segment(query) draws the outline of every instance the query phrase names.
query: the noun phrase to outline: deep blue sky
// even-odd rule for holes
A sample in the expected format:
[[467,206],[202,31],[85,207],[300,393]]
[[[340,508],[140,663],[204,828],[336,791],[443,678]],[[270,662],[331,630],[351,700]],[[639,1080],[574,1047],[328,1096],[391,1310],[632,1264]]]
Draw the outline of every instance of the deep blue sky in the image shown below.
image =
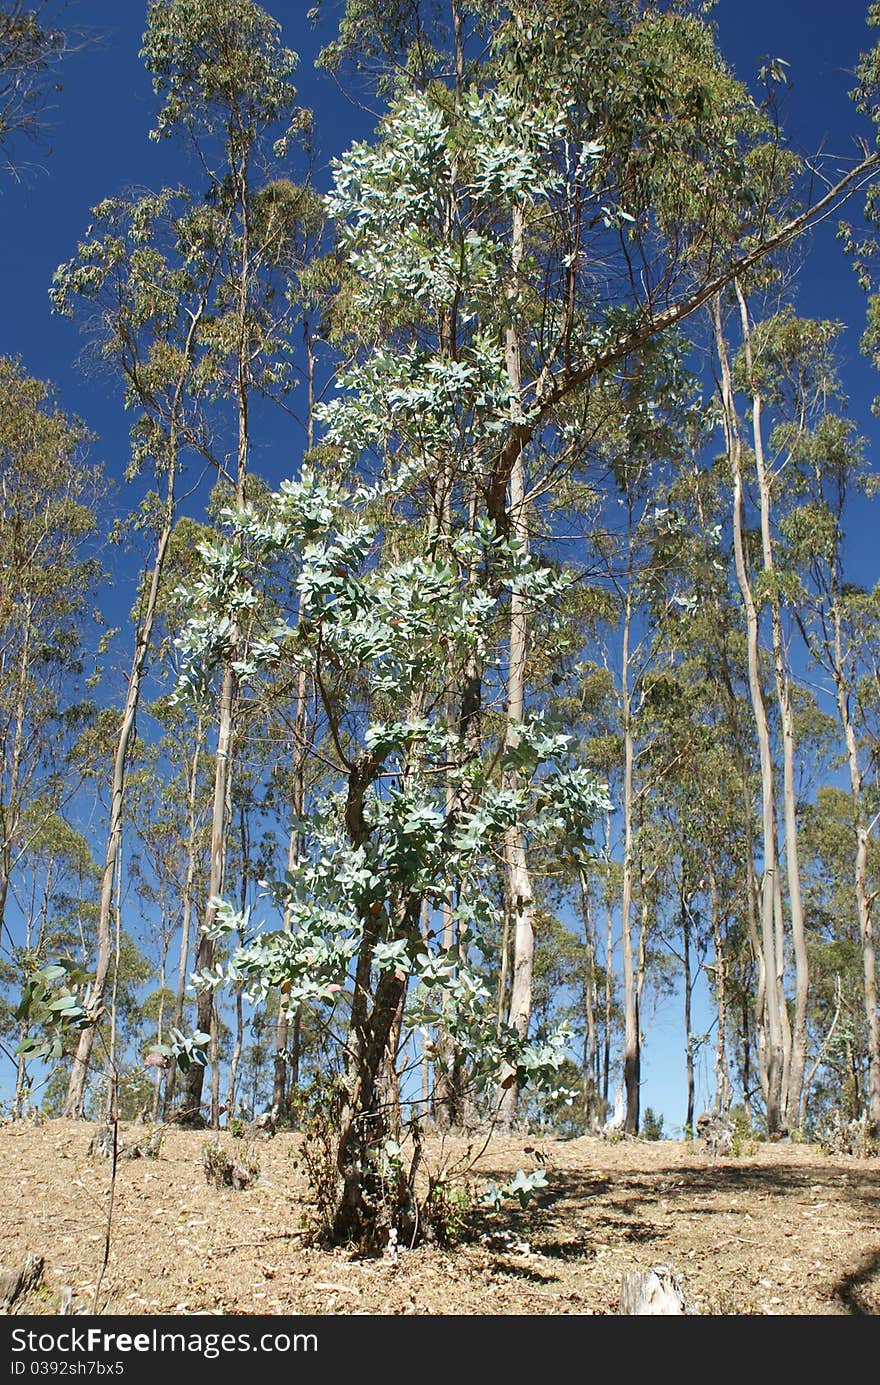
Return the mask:
[[[19,182],[0,183],[0,353],[20,355],[28,372],[56,383],[63,407],[80,415],[99,437],[95,452],[113,476],[120,478],[128,457],[127,417],[105,382],[91,380],[76,367],[81,341],[75,326],[50,315],[48,290],[55,267],[71,256],[90,219],[89,208],[103,198],[135,185],[155,187],[174,183],[184,170],[172,145],[147,141],[155,106],[147,75],[138,57],[145,7],[139,0],[69,0],[63,12],[64,26],[87,34],[89,41],[65,60],[45,147],[28,152],[34,163]],[[791,83],[782,106],[790,144],[806,154],[824,149],[840,156],[842,165],[858,156],[852,134],[872,134],[857,118],[848,96],[858,55],[873,39],[864,22],[866,4],[851,0],[720,0],[715,12],[722,48],[741,79],[751,83],[764,56],[785,58]],[[801,312],[845,320],[844,376],[854,413],[874,449],[880,440],[869,406],[880,385],[857,351],[865,303],[829,224],[818,232],[799,288]],[[327,186],[327,158],[370,130],[369,118],[346,101],[331,79],[311,68],[318,39],[305,20],[310,0],[268,0],[267,8],[283,21],[285,42],[302,54],[299,85],[302,101],[316,111],[318,150],[316,183]],[[656,1019],[648,1038],[643,1103],[665,1113],[668,1131],[684,1119],[683,1068],[678,1001]],[[873,524],[864,510],[853,516],[850,571],[859,580],[872,585],[880,575]],[[133,594],[130,560],[106,554],[115,567],[121,609],[127,609]],[[113,503],[120,513],[131,507],[131,497],[122,492]],[[711,1077],[697,1093],[700,1104],[712,1094]],[[339,6],[325,0],[330,14]]]

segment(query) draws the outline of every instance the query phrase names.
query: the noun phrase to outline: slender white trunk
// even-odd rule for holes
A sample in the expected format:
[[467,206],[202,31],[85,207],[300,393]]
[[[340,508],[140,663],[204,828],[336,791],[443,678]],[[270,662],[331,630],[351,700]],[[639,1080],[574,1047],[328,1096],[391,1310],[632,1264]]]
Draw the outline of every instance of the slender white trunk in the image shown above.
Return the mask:
[[727,1031],[727,1009],[726,954],[719,903],[717,881],[711,851],[708,862],[713,937],[715,997],[717,1022],[715,1067],[716,1073],[716,1088],[714,1108],[717,1113],[728,1113],[730,1106],[730,1094],[726,1047]]
[[[610,881],[606,885],[605,901],[606,909],[604,1021],[603,1050],[602,1095],[605,1108],[609,1105],[611,1037],[612,1029],[614,981],[613,906]],[[605,823],[605,841],[606,861],[611,862],[611,812],[606,810]]]
[[[508,898],[513,920],[513,962],[509,1022],[521,1039],[527,1036],[531,1017],[534,958],[534,903],[523,829],[518,823],[506,833],[504,849]],[[519,742],[516,724],[522,722],[524,714],[528,629],[526,599],[522,591],[511,592],[507,722],[505,741],[508,749],[515,749]],[[525,472],[522,451],[516,457],[510,476],[508,511],[512,536],[519,542],[523,553],[528,551],[529,539],[525,501]],[[514,409],[518,414],[522,387],[521,351],[516,323],[512,321],[506,332],[506,363]],[[511,281],[508,297],[513,315],[518,297],[518,277],[524,246],[524,223],[522,211],[516,208],[513,215]],[[510,1128],[516,1119],[517,1089],[513,1083],[502,1091],[499,1114],[502,1125]],[[510,783],[515,784],[516,776],[512,773]]]
[[[237,683],[231,664],[224,668],[218,710],[218,727],[211,834],[209,886],[196,960],[196,969],[200,971],[214,964],[214,942],[208,935],[216,916],[217,900],[222,891],[225,872],[227,814],[234,716],[238,697]],[[251,285],[247,166],[235,166],[234,184],[241,224],[237,290],[236,400],[238,431],[234,503],[238,509],[245,504],[249,454],[249,388],[248,313]],[[194,1121],[199,1119],[205,1070],[201,1064],[193,1063],[187,1074],[184,1118]],[[214,1034],[219,1032],[212,990],[202,990],[197,1000],[197,1023],[200,1030]],[[212,1124],[216,1125],[218,1114],[219,1053],[216,1042],[212,1046]],[[236,629],[231,636],[234,645],[240,633]]]
[[85,1090],[97,1025],[103,1010],[105,993],[113,955],[112,906],[114,887],[122,830],[125,781],[129,753],[134,733],[142,682],[156,618],[162,575],[172,532],[175,509],[175,466],[172,443],[172,458],[166,480],[166,493],[163,523],[158,540],[142,619],[136,635],[134,656],[129,677],[124,709],[113,762],[109,824],[102,875],[98,925],[98,948],[96,970],[90,1001],[91,1023],[81,1031],[71,1070],[65,1106],[66,1116],[82,1118],[84,1112]]
[[[794,722],[791,698],[791,685],[783,649],[781,604],[777,587],[771,524],[772,480],[767,468],[763,443],[761,393],[752,386],[752,429],[760,502],[763,563],[768,585],[775,684],[780,720],[783,760],[783,809],[788,893],[795,964],[795,1011],[789,1065],[783,1088],[783,1122],[789,1129],[798,1123],[807,1057],[807,1010],[809,991],[809,967],[801,883],[796,808]],[[745,298],[737,281],[736,288],[740,311],[746,366],[751,380],[753,367],[751,331]]]
[[624,1044],[624,1084],[626,1096],[625,1132],[633,1134],[638,1132],[640,1110],[640,1055],[639,1028],[632,930],[632,910],[634,855],[633,810],[634,744],[632,729],[632,710],[629,680],[629,648],[632,613],[631,592],[628,586],[624,619],[621,676],[622,713],[624,748],[623,806],[624,828],[621,909],[621,933],[622,947],[625,1031]]
[[761,938],[765,969],[766,1035],[763,1054],[767,1133],[776,1134],[782,1126],[783,1036],[774,898],[776,887],[777,867],[774,778],[768,718],[761,681],[758,618],[744,548],[744,507],[742,465],[742,448],[735,408],[729,358],[723,330],[720,300],[716,298],[713,308],[716,345],[721,372],[721,391],[728,455],[731,467],[733,487],[733,530],[736,577],[746,617],[749,688],[758,741],[762,784],[763,870],[761,885]]
[[597,1105],[597,1051],[596,994],[596,946],[589,888],[585,872],[581,871],[579,876],[584,924],[585,958],[584,985],[584,1004],[586,1027],[584,1054],[584,1126],[587,1131],[594,1127]]
[[854,862],[854,885],[858,916],[863,969],[863,988],[869,1063],[867,1105],[869,1122],[875,1132],[880,1133],[880,1011],[878,1005],[877,964],[873,922],[873,906],[875,895],[868,886],[868,864],[870,835],[863,790],[863,775],[859,757],[858,742],[851,715],[849,698],[843,677],[841,615],[835,592],[833,613],[834,631],[834,665],[838,710],[845,738],[856,829],[856,846]]
[[[193,929],[193,909],[198,856],[197,825],[198,770],[203,742],[203,719],[198,716],[195,729],[195,742],[191,759],[188,766],[187,791],[187,849],[186,866],[181,896],[181,922],[173,1026],[181,1030],[184,1014],[187,973]],[[166,1073],[162,1108],[163,1118],[167,1118],[175,1087],[177,1068],[173,1065]]]

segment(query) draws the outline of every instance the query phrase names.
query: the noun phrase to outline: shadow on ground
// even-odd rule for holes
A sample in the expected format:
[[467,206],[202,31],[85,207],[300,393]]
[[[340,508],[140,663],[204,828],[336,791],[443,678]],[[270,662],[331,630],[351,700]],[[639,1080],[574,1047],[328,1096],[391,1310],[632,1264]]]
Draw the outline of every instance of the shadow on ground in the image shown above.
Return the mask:
[[877,1315],[877,1310],[871,1306],[865,1295],[865,1290],[874,1279],[880,1281],[880,1249],[865,1256],[857,1268],[843,1276],[835,1287],[834,1295],[851,1315]]

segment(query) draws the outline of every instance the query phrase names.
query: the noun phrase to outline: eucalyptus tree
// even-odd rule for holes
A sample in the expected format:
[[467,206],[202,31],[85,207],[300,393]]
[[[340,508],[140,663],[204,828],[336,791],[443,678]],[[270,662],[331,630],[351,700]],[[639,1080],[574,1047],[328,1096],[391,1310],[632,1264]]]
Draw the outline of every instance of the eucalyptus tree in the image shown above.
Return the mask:
[[[614,904],[620,897],[619,869],[603,836],[610,837],[612,810],[610,801],[605,816],[605,834],[600,832],[589,857],[560,837],[548,853],[538,853],[532,863],[543,907],[578,920],[582,929],[583,964],[579,971],[577,1002],[568,995],[573,1030],[583,1032],[583,1124],[588,1130],[599,1127],[607,1104],[612,1042],[617,1027]],[[597,579],[574,584],[556,614],[558,629],[546,629],[539,610],[533,613],[534,638],[530,661],[530,681],[533,697],[574,741],[576,757],[608,788],[609,800],[616,799],[622,761],[615,678],[607,666],[584,659],[584,651],[600,643],[603,629],[613,622],[614,597]],[[569,484],[556,492],[561,514],[567,517],[574,487]],[[536,951],[540,966],[552,965],[552,953],[546,959],[539,928]],[[579,503],[586,517],[590,497],[578,486]],[[564,952],[569,938],[560,934]],[[502,948],[502,967],[507,954]]]
[[29,1007],[20,1005],[30,977],[42,967],[79,958],[83,938],[92,932],[97,871],[89,845],[83,836],[48,802],[38,798],[29,803],[19,837],[26,846],[14,874],[11,893],[15,904],[16,924],[14,934],[17,944],[8,950],[10,960],[2,980],[9,989],[9,1002],[0,1006],[5,1013],[2,1028],[9,1045],[8,1056],[16,1070],[12,1110],[14,1117],[21,1117],[27,1109],[35,1080],[27,1065],[30,1055],[41,1057],[39,1040],[34,1037],[38,1029]]
[[[333,488],[306,472],[301,481],[285,483],[264,518],[245,511],[229,515],[232,528],[245,528],[261,552],[254,568],[241,561],[235,541],[205,549],[206,568],[187,635],[193,682],[228,653],[228,613],[254,602],[254,589],[281,549],[301,554],[300,590],[306,600],[305,618],[269,629],[237,672],[251,682],[279,663],[305,666],[316,679],[329,724],[338,789],[317,805],[304,825],[308,847],[292,871],[274,887],[276,900],[295,914],[296,929],[264,932],[230,906],[220,910],[214,930],[246,934],[228,969],[218,967],[198,978],[208,988],[246,978],[257,994],[285,985],[289,999],[312,1004],[345,995],[348,1006],[334,1178],[337,1189],[326,1229],[333,1239],[373,1245],[391,1230],[416,1234],[412,1187],[419,1150],[407,1172],[402,1165],[400,1112],[389,1099],[382,1079],[398,1016],[412,982],[416,987],[403,1017],[406,1029],[425,1029],[441,1020],[484,1084],[494,1085],[502,1071],[516,1082],[562,1058],[557,1048],[527,1046],[511,1025],[498,1032],[491,995],[480,975],[479,948],[498,923],[485,881],[509,824],[529,807],[533,832],[584,832],[603,799],[594,783],[566,759],[567,738],[549,735],[538,722],[522,726],[516,758],[521,770],[556,761],[556,770],[512,791],[447,728],[443,692],[476,651],[489,662],[494,608],[505,601],[498,577],[528,585],[534,599],[550,597],[560,581],[496,538],[491,528],[452,536],[433,553],[377,564],[371,514],[378,492]],[[469,941],[469,964],[463,964],[460,948],[444,949],[441,930],[422,937],[421,917],[425,901],[435,919],[446,902]],[[488,567],[489,584],[473,588],[469,573],[476,556]],[[462,788],[462,801],[448,812],[445,789],[451,772]],[[333,425],[350,427],[355,399],[342,400]],[[362,706],[352,702],[352,687],[372,693]],[[501,739],[496,759],[502,772],[507,752]],[[393,472],[382,481],[385,502]]]
[[880,1121],[880,1023],[877,1000],[877,969],[874,927],[876,888],[870,884],[872,848],[875,844],[880,804],[877,769],[880,762],[880,744],[876,732],[879,705],[876,650],[880,625],[880,609],[876,592],[867,592],[847,581],[844,512],[849,494],[871,495],[872,481],[866,470],[862,443],[850,421],[829,412],[798,442],[797,457],[802,479],[801,503],[786,516],[783,529],[802,582],[798,603],[799,624],[814,663],[825,675],[843,739],[849,781],[852,834],[852,879],[862,958],[862,988],[869,1066],[866,1109],[874,1129]]
[[[165,979],[173,995],[168,1014],[168,1029],[183,1029],[190,967],[197,940],[197,910],[206,888],[212,786],[207,741],[208,716],[205,711],[174,706],[164,690],[180,673],[180,658],[175,639],[186,618],[181,587],[194,576],[198,565],[197,545],[211,534],[209,526],[181,515],[174,526],[165,562],[157,612],[153,681],[159,684],[160,694],[144,708],[155,728],[150,739],[158,763],[157,784],[167,796],[155,825],[149,813],[139,813],[136,799],[131,816],[134,835],[133,851],[154,837],[154,826],[170,829],[165,836],[166,854],[162,849],[156,854],[152,886],[163,880],[178,935],[175,971]],[[179,1075],[173,1067],[163,1069],[162,1113],[168,1115]]]
[[[876,893],[867,886],[870,847],[877,822],[874,792],[877,757],[877,709],[880,704],[880,677],[876,656],[878,593],[853,592],[844,578],[841,516],[846,491],[860,484],[860,451],[846,425],[838,425],[838,438],[826,440],[826,462],[819,461],[824,448],[817,448],[813,466],[814,483],[807,512],[807,556],[812,559],[814,583],[818,577],[820,617],[818,639],[814,628],[811,650],[831,675],[846,748],[856,833],[855,887],[862,951],[864,996],[870,1058],[868,1109],[873,1130],[880,1129],[880,1018],[878,1014],[874,908]],[[878,291],[876,227],[880,221],[880,192],[872,183],[865,198],[866,235],[847,222],[839,224],[841,237],[853,260],[860,285],[867,293],[867,322],[860,346],[876,367],[880,362],[880,295]],[[859,111],[869,117],[880,131],[880,43],[862,56],[853,98]],[[875,2],[868,6],[867,24],[880,28],[880,7]]]
[[[785,947],[781,888],[775,883],[773,907],[777,1005],[781,1022],[782,1064],[779,1119],[781,1127],[795,1127],[804,1115],[803,1089],[808,1053],[807,1019],[809,995],[808,926],[803,907],[798,842],[797,750],[796,727],[798,693],[792,673],[791,635],[805,629],[799,610],[801,593],[795,565],[797,555],[786,542],[786,534],[806,536],[810,530],[809,507],[804,507],[804,492],[818,483],[818,501],[823,505],[820,453],[840,432],[829,413],[840,391],[832,353],[839,325],[800,319],[786,308],[753,325],[744,290],[736,284],[736,310],[742,347],[731,374],[722,356],[722,388],[734,482],[734,518],[738,581],[746,614],[751,674],[751,692],[761,754],[765,864],[763,909],[770,908],[766,895],[777,864],[775,806],[781,796],[788,907],[795,963],[793,1026],[789,1036],[783,980]],[[769,661],[772,668],[782,761],[781,795],[770,745],[771,727],[759,667],[762,611],[769,623]],[[754,466],[759,518],[760,551],[749,557],[746,503],[748,466]],[[737,435],[744,428],[730,412],[736,388],[742,389],[749,403],[748,449]],[[839,459],[839,451],[829,465],[829,475]]]
[[[853,840],[860,818],[852,794],[831,785],[822,786],[804,816],[805,884],[813,921],[810,938],[813,979],[810,1012],[816,1055],[805,1082],[804,1113],[813,1131],[835,1110],[848,1121],[866,1121],[869,1130],[877,1130],[871,1114],[873,1073],[871,1014],[866,1013],[865,950],[862,917],[853,907]],[[864,880],[865,894],[876,896],[878,882],[874,852],[869,851]]]
[[[373,313],[369,323],[444,345],[453,364],[478,328],[503,343],[510,398],[508,424],[469,490],[472,510],[487,513],[501,533],[515,532],[524,543],[539,498],[582,458],[585,404],[600,382],[632,364],[651,340],[695,311],[731,276],[733,263],[748,267],[809,223],[812,213],[781,222],[765,238],[766,212],[785,189],[771,156],[746,158],[752,149],[772,145],[769,124],[722,64],[707,24],[683,9],[558,1],[541,6],[525,1],[514,6],[410,3],[383,9],[359,2],[347,4],[334,63],[347,54],[385,64],[386,91],[406,92],[413,107],[434,108],[460,146],[444,163],[428,152],[440,195],[408,209],[402,235],[385,235],[384,255],[437,266],[429,316],[417,317],[420,282],[411,275],[408,309]],[[488,241],[506,226],[503,261],[496,257],[495,294],[473,319],[473,291],[462,292],[452,267],[483,232],[488,213],[469,189],[471,81],[482,82],[505,113],[543,112],[543,186],[519,193],[499,164]],[[533,893],[521,839],[511,832],[507,852],[508,890],[516,906],[513,1012],[526,1030],[530,1009]],[[525,706],[530,637],[527,612],[512,608],[509,706]],[[389,209],[402,216],[406,171],[389,166],[384,174]],[[456,476],[457,442],[436,462],[435,478]],[[482,66],[473,61],[480,39],[489,41],[490,61]],[[441,516],[446,487],[439,484],[430,503]],[[829,195],[831,206],[850,183],[846,180]],[[375,272],[383,273],[376,250],[371,251]]]
[[741,426],[736,406],[730,355],[724,332],[720,296],[713,307],[715,336],[720,372],[720,391],[727,452],[732,481],[733,534],[736,578],[745,615],[750,697],[760,755],[763,859],[760,904],[760,932],[766,1014],[766,1035],[763,1050],[762,1077],[768,1133],[774,1135],[784,1128],[785,1095],[791,1057],[791,1033],[784,991],[784,939],[782,898],[778,872],[777,799],[770,724],[761,659],[759,610],[748,556],[745,505],[745,458]]
[[[98,357],[120,378],[126,405],[137,413],[131,429],[132,455],[127,475],[133,481],[145,467],[153,467],[161,493],[149,492],[142,503],[140,526],[154,541],[146,578],[140,585],[132,656],[113,757],[107,837],[104,857],[96,968],[91,1013],[95,1023],[103,1006],[112,955],[112,906],[123,826],[125,781],[146,668],[152,645],[163,572],[177,514],[179,470],[187,447],[200,454],[205,436],[200,406],[201,326],[209,307],[217,269],[217,251],[198,212],[184,195],[167,191],[128,202],[112,198],[94,209],[94,221],[76,259],[56,270],[53,297],[56,310],[69,315],[86,308]],[[66,1108],[69,1115],[82,1116],[95,1026],[84,1027],[72,1071]]]
[[770,612],[770,647],[779,720],[783,770],[782,801],[789,913],[795,962],[795,999],[790,1068],[784,1094],[783,1121],[790,1126],[798,1125],[807,1055],[807,1009],[809,989],[807,934],[801,891],[797,818],[795,714],[791,657],[784,624],[795,580],[778,537],[779,526],[800,486],[799,461],[810,434],[831,406],[840,389],[833,360],[833,347],[840,330],[837,324],[800,319],[786,309],[753,326],[744,292],[736,285],[743,348],[737,375],[750,403],[752,448],[759,499],[761,547],[761,599]]
[[[178,188],[130,199],[112,198],[99,205],[76,259],[57,270],[53,295],[57,310],[69,313],[86,305],[99,357],[121,377],[127,406],[138,413],[132,432],[132,476],[152,464],[162,497],[146,496],[142,526],[155,537],[149,582],[145,584],[114,764],[94,999],[96,1010],[102,1005],[110,959],[110,911],[122,826],[126,764],[156,619],[163,571],[178,512],[179,475],[186,454],[207,464],[243,499],[250,435],[251,393],[283,391],[291,376],[282,340],[293,310],[287,295],[303,227],[314,205],[309,192],[287,179],[269,179],[265,162],[284,153],[304,124],[289,79],[295,60],[278,42],[277,26],[259,7],[242,0],[228,4],[157,0],[149,6],[143,53],[162,102],[153,137],[184,134],[194,145],[202,188],[198,196]],[[224,813],[234,697],[232,675],[226,675],[220,695],[208,912],[221,880]],[[85,1029],[71,1080],[67,1110],[80,1115],[93,1036]],[[198,1107],[203,1073],[190,1075],[190,1102]],[[211,954],[206,936],[200,942],[203,963]]]
[[[679,519],[665,498],[684,447],[684,426],[691,383],[682,369],[677,344],[670,341],[665,349],[659,345],[642,352],[629,381],[607,382],[593,396],[601,411],[601,428],[593,442],[594,465],[604,465],[608,495],[586,541],[587,563],[606,585],[605,656],[617,705],[616,725],[619,730],[621,847],[620,923],[625,1027],[623,1080],[627,1098],[626,1128],[631,1134],[638,1130],[641,1048],[639,1002],[645,983],[645,967],[656,892],[655,879],[662,855],[651,847],[649,803],[665,771],[658,758],[650,758],[654,728],[648,702],[668,650],[658,634],[678,602],[690,605],[669,569]],[[640,926],[633,921],[636,901],[640,909]]]
[[712,668],[718,653],[701,645],[711,623],[698,625],[684,614],[676,621],[668,621],[662,637],[676,656],[652,681],[647,698],[653,729],[645,770],[656,786],[649,800],[652,850],[660,866],[661,937],[681,966],[687,1093],[686,1132],[694,1133],[695,1059],[700,1036],[693,1031],[692,998],[703,972],[715,1001],[715,1109],[729,1109],[731,1094],[727,1040],[731,1018],[739,918],[744,910],[744,897],[751,886],[745,864],[748,836],[743,824],[741,796],[735,793],[739,773],[736,750],[731,744],[725,704],[719,694]]
[[701,692],[700,723],[702,769],[686,761],[695,778],[694,818],[705,853],[706,878],[713,929],[714,958],[710,977],[718,1008],[716,1039],[717,1098],[726,1090],[725,1018],[736,1028],[743,1099],[750,1111],[753,1093],[752,1042],[755,1038],[762,1090],[766,1091],[766,969],[758,917],[761,887],[755,873],[759,825],[756,817],[754,787],[759,771],[749,691],[748,639],[743,636],[735,550],[736,528],[729,517],[729,470],[726,456],[714,457],[711,437],[714,421],[711,408],[703,417],[693,413],[687,464],[680,468],[669,491],[669,503],[681,519],[673,538],[677,553],[670,568],[676,581],[683,578],[699,599],[684,606],[670,606],[662,636],[674,651],[677,668],[688,669]]
[[101,569],[85,551],[95,527],[94,507],[100,494],[99,473],[84,460],[88,436],[81,423],[58,410],[48,385],[28,377],[19,361],[0,357],[0,637],[1,700],[0,705],[0,759],[3,787],[0,805],[0,921],[4,913],[17,847],[27,840],[20,821],[32,802],[41,799],[57,807],[64,798],[62,745],[70,746],[87,707],[73,696],[79,676],[83,674],[82,619],[88,595],[93,592]]
[[88,691],[89,660],[98,657],[100,642],[89,628],[89,603],[101,574],[100,564],[89,552],[96,527],[96,506],[104,490],[99,470],[86,460],[88,436],[81,422],[67,417],[57,406],[49,386],[28,376],[18,361],[0,357],[0,925],[3,949],[28,966],[42,960],[28,943],[26,923],[24,946],[18,934],[19,909],[13,909],[16,874],[33,869],[32,853],[40,855],[49,823],[60,821],[85,774],[77,752],[96,715]]
[[[373,504],[391,550],[377,567],[358,576],[370,548],[357,530],[331,542],[312,518],[318,536],[303,555],[309,565],[299,584],[309,600],[298,638],[314,650],[307,666],[319,690],[340,770],[344,773],[347,846],[376,862],[366,899],[349,901],[358,930],[346,956],[356,958],[340,1151],[341,1198],[332,1229],[337,1237],[370,1235],[371,1180],[364,1172],[371,1128],[387,1129],[377,1085],[409,974],[406,957],[423,943],[419,923],[424,899],[435,909],[450,908],[459,931],[491,909],[491,899],[476,894],[475,862],[519,824],[536,759],[558,750],[558,741],[517,722],[515,746],[509,738],[510,716],[497,717],[496,754],[486,765],[461,723],[448,727],[445,693],[473,664],[485,668],[496,626],[516,590],[536,601],[551,579],[515,538],[509,541],[492,522],[474,527],[467,505],[441,524],[442,505],[412,556],[395,558],[393,516],[410,512],[413,494],[446,476],[445,485],[471,489],[508,426],[511,398],[504,343],[481,326],[505,271],[509,238],[477,220],[470,236],[461,228],[454,253],[436,246],[437,224],[443,226],[443,181],[453,164],[476,210],[495,209],[506,185],[511,202],[541,192],[542,116],[519,111],[514,129],[509,103],[474,92],[467,95],[460,120],[451,126],[442,105],[411,96],[397,104],[378,147],[358,146],[338,165],[333,202],[356,275],[349,289],[361,311],[384,315],[422,304],[422,312],[457,297],[463,325],[455,359],[441,345],[383,344],[356,366],[323,417],[325,443],[351,471],[373,465],[381,477]],[[478,990],[456,946],[447,950],[451,978],[443,1024],[462,1043],[468,1024],[456,1011]],[[521,1051],[524,1037],[515,1027],[497,1036],[494,1018],[483,1056],[497,1072],[499,1058]],[[229,600],[245,599],[230,548],[218,555],[206,590],[219,588],[218,572],[233,585]],[[555,782],[580,801],[585,827],[595,789],[573,771]],[[285,944],[295,955],[316,939],[314,913]],[[340,689],[364,684],[370,693],[363,710],[340,702]],[[524,1076],[523,1064],[510,1061],[501,1079],[510,1087]],[[489,708],[501,690],[494,664],[487,684]],[[427,257],[415,229],[431,233],[435,259]],[[437,960],[427,948],[423,965],[429,988]],[[375,787],[389,773],[401,786],[377,795]],[[332,520],[342,501],[318,496]],[[315,862],[305,860],[299,873],[315,882]],[[440,785],[446,810],[438,816],[433,785]],[[427,629],[422,611],[430,599],[436,608]],[[438,702],[444,708],[442,736],[434,724]],[[399,203],[412,207],[412,217],[400,218]],[[496,770],[506,777],[502,789],[491,781]],[[513,788],[512,770],[526,781]]]
[[[212,392],[233,434],[228,454],[215,458],[229,481],[236,505],[244,505],[252,438],[251,402],[256,394],[275,396],[291,384],[292,375],[287,336],[292,319],[296,272],[302,266],[304,229],[316,225],[316,202],[308,188],[271,175],[270,169],[308,129],[308,116],[298,105],[292,77],[298,58],[280,43],[280,25],[251,0],[151,0],[142,54],[162,104],[154,133],[156,139],[183,134],[191,144],[199,168],[209,181],[204,204],[211,209],[218,254],[216,296],[209,346]],[[235,678],[230,664],[223,672],[218,698],[214,794],[209,881],[196,965],[210,967],[214,951],[209,928],[224,879],[224,844],[236,698]],[[188,1073],[186,1101],[194,1118],[199,1113],[204,1070],[196,1063]],[[210,1028],[210,995],[200,996],[198,1022],[202,1031]]]
[[43,0],[28,4],[21,0],[4,0],[0,7],[0,155],[5,172],[14,173],[18,166],[13,150],[24,139],[34,140],[40,134],[43,114],[53,85],[53,71],[67,44],[64,32],[50,22],[50,6]]

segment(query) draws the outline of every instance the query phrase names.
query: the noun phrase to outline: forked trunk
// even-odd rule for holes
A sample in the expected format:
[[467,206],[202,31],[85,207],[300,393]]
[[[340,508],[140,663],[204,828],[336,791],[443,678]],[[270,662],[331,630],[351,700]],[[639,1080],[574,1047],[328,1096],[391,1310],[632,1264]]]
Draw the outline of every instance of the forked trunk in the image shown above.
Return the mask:
[[[781,604],[775,579],[776,573],[771,526],[771,478],[765,461],[762,427],[762,396],[754,387],[752,397],[752,432],[760,501],[763,564],[768,583],[774,674],[783,753],[783,810],[787,883],[795,966],[795,998],[794,1025],[790,1041],[790,1054],[783,1086],[783,1121],[787,1129],[798,1123],[807,1057],[807,1008],[809,992],[809,969],[800,872],[796,803],[794,724],[790,682],[783,651]],[[740,311],[746,364],[750,377],[752,373],[751,332],[746,302],[739,283],[735,282]]]

